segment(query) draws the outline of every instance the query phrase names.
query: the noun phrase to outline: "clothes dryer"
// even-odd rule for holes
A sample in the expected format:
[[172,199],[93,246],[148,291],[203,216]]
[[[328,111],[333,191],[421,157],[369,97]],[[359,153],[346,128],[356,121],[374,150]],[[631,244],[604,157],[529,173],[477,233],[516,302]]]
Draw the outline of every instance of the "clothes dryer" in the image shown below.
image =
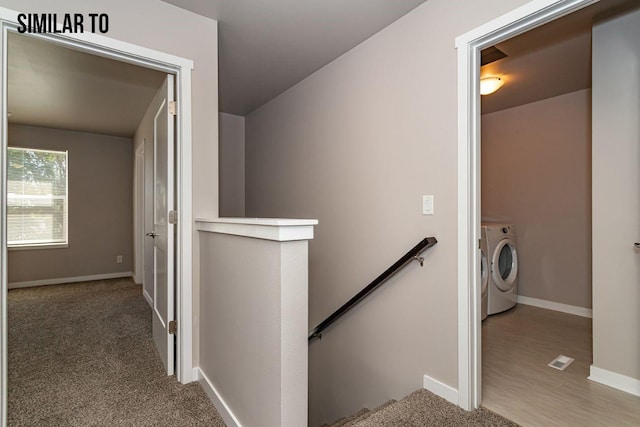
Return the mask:
[[484,223],[482,227],[482,234],[485,238],[489,265],[487,299],[487,314],[491,315],[508,310],[516,305],[518,273],[518,260],[516,230],[513,224],[506,224]]

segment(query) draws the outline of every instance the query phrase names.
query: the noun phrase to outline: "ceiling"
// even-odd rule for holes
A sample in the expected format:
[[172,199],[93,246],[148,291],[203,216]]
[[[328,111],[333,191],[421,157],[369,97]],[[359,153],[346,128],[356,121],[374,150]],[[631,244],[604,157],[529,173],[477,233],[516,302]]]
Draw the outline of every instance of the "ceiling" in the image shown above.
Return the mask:
[[220,111],[233,114],[246,115],[368,38],[424,2],[425,0],[273,0],[266,1],[246,0],[162,0],[174,5],[217,20],[219,27],[219,89]]
[[128,137],[133,135],[146,110],[165,77],[163,73],[71,49],[14,33],[8,33],[8,110],[11,114],[8,122]]
[[626,11],[631,7],[638,7],[638,0],[603,0],[598,3],[496,45],[508,57],[483,66],[481,70],[481,77],[492,76],[501,77],[504,82],[502,88],[493,94],[482,97],[482,113],[489,113],[584,89],[591,88],[591,30],[593,22],[603,16],[620,11]]
[[[221,111],[244,115],[276,96],[418,5],[425,0],[293,0],[271,0],[267,2],[252,0],[166,0],[172,3],[218,19],[220,24],[220,93]],[[163,73],[67,48],[31,37],[10,33],[8,39],[9,70],[8,83],[10,122],[129,137],[133,135],[147,107],[164,79]],[[488,113],[590,87],[591,27],[594,17],[622,8],[640,5],[637,0],[603,0],[595,5],[496,45],[509,56],[482,67],[482,75],[499,75],[505,80],[505,85],[495,94],[482,97],[482,112]]]

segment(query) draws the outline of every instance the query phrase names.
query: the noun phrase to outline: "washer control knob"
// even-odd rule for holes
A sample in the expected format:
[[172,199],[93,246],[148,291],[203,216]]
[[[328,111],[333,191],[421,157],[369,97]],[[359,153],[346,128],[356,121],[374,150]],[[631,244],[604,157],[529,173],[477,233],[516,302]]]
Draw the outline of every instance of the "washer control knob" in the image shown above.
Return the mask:
[[508,233],[508,229],[507,227],[503,227],[502,230],[502,231],[504,234]]

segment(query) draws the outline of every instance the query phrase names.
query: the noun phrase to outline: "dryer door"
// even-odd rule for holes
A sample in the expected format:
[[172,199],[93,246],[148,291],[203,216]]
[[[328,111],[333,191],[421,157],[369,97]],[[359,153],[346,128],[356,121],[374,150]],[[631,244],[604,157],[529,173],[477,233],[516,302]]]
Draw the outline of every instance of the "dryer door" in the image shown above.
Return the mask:
[[500,290],[505,292],[509,291],[515,286],[518,270],[518,259],[515,244],[510,238],[505,238],[499,242],[492,256],[491,274],[495,284]]
[[488,261],[484,251],[481,251],[481,296],[485,295],[487,291],[489,275]]

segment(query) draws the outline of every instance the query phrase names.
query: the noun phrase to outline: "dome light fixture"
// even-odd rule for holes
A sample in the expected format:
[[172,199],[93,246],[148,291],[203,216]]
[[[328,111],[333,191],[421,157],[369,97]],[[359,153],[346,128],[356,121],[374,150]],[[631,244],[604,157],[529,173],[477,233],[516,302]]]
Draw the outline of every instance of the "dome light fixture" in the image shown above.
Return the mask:
[[480,79],[480,95],[488,95],[493,93],[500,89],[505,82],[499,77],[487,77]]

